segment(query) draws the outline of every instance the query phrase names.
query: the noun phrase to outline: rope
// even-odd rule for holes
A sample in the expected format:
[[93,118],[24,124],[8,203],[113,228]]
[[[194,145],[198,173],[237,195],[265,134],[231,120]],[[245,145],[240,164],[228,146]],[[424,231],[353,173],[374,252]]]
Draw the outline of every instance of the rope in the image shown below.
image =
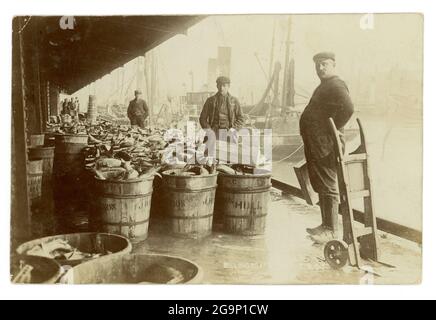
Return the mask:
[[295,155],[298,152],[303,148],[304,144],[302,143],[296,150],[289,155],[282,159],[278,161],[273,162],[273,164],[275,164],[283,162],[288,159]]

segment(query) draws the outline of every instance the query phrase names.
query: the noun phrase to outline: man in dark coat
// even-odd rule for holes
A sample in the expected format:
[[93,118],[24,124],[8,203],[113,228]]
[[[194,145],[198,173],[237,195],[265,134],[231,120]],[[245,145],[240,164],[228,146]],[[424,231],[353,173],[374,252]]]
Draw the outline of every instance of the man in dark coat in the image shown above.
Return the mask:
[[220,138],[219,133],[220,130],[228,130],[228,134],[231,136],[237,136],[236,130],[240,129],[244,123],[244,117],[238,100],[229,93],[230,83],[230,78],[222,76],[216,80],[218,92],[213,96],[207,99],[203,108],[199,119],[201,127],[205,130],[213,130],[216,136],[216,140]]
[[322,223],[319,227],[306,230],[317,242],[323,243],[330,240],[339,238],[338,216],[339,206],[339,194],[337,180],[336,160],[329,123],[329,118],[333,119],[338,129],[342,134],[341,139],[343,151],[345,149],[344,128],[354,112],[354,107],[349,95],[348,86],[335,74],[336,60],[335,55],[328,51],[315,55],[314,59],[317,74],[321,81],[320,85],[316,88],[310,101],[300,118],[300,130],[304,143],[306,159],[311,183],[314,189],[319,195],[322,219]]
[[149,111],[148,107],[146,103],[142,98],[141,100],[142,92],[139,90],[135,90],[135,99],[131,101],[130,101],[127,112],[128,117],[130,120],[132,126],[136,125],[143,129],[145,128],[145,121],[149,116]]
[[69,111],[68,100],[66,99],[65,98],[62,104],[62,112],[60,113],[65,114],[69,114]]

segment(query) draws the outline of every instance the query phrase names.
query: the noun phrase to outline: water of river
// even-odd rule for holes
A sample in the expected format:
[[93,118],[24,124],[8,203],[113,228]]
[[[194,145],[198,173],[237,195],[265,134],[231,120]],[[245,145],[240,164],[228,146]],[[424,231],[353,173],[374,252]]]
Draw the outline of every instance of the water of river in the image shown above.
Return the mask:
[[[422,230],[422,147],[422,118],[418,112],[414,112],[412,117],[403,116],[400,118],[393,116],[388,117],[366,113],[359,113],[359,117],[362,121],[365,128],[367,139],[367,146],[369,150],[371,175],[373,180],[374,198],[374,204],[377,216],[418,230]],[[292,167],[296,164],[291,162],[282,162],[273,164],[273,176],[277,179],[298,186]],[[355,139],[347,145],[348,152],[353,150],[359,145],[359,139]],[[361,209],[357,202],[354,207]]]

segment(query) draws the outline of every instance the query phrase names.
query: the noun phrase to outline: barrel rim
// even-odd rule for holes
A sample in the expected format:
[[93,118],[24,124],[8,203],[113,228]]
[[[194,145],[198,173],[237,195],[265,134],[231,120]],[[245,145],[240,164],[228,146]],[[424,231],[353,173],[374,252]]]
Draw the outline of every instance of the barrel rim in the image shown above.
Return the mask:
[[219,176],[227,178],[231,178],[246,179],[265,178],[272,178],[272,173],[266,174],[261,174],[257,175],[253,174],[243,175],[237,175],[225,173],[220,172],[219,175]]
[[[26,254],[25,249],[30,243],[35,243],[35,245],[43,243],[51,239],[62,238],[74,235],[80,234],[84,236],[101,235],[106,236],[110,236],[118,238],[126,241],[127,245],[122,251],[111,254],[107,256],[119,255],[123,255],[132,252],[133,248],[131,241],[128,238],[118,234],[109,233],[105,232],[77,232],[75,233],[59,234],[35,239],[25,242],[19,245],[15,250],[16,254],[20,255],[31,256]],[[75,265],[88,262],[95,259],[79,259],[75,260],[64,261],[66,263],[58,263],[62,265]],[[106,256],[99,258],[100,260]],[[54,258],[53,260],[57,262]]]
[[28,150],[31,151],[36,150],[34,151],[45,150],[55,150],[55,147],[49,146],[36,146],[32,147],[29,147]]
[[112,180],[104,179],[97,177],[94,176],[95,180],[101,183],[111,183],[128,184],[133,183],[150,181],[154,180],[155,176],[150,177],[146,178],[138,178],[126,180]]
[[162,173],[162,176],[174,178],[183,179],[205,179],[210,177],[214,177],[218,176],[218,172],[213,173],[208,175],[200,175],[186,176],[174,175],[168,174],[168,172],[176,170],[183,170],[181,169],[170,169],[172,170],[167,170]]
[[70,137],[89,137],[89,135],[87,134],[76,134],[60,133],[55,133],[54,136],[57,137],[65,137],[63,136]]
[[263,187],[256,187],[250,188],[252,187],[240,188],[242,187],[234,188],[224,187],[220,186],[218,187],[218,191],[222,193],[233,194],[254,194],[267,193],[271,192],[272,187],[271,183],[270,185]]
[[[103,219],[101,220],[101,224],[104,226],[123,227],[131,227],[149,224],[150,220],[150,218],[147,218],[149,219],[139,221],[131,222],[113,222],[107,221]],[[147,231],[148,233],[148,229],[147,227]]]
[[96,194],[98,195],[100,199],[112,199],[110,200],[117,199],[139,199],[148,197],[152,196],[154,190],[152,189],[147,193],[143,194],[127,195],[122,195],[111,193],[109,193],[102,191]]
[[[119,259],[124,259],[130,257],[134,258],[137,256],[152,256],[168,258],[172,259],[181,260],[189,263],[193,265],[196,269],[196,273],[189,281],[178,284],[179,285],[199,284],[202,280],[204,276],[204,272],[202,268],[195,262],[189,259],[183,257],[172,255],[167,254],[147,253],[130,253],[120,256],[116,257]],[[94,262],[94,260],[90,260],[83,263],[76,267],[83,268],[84,265],[89,264]],[[98,261],[103,262],[107,259],[111,259],[111,256],[105,256],[98,259]],[[74,274],[75,268],[71,268],[71,269],[67,271],[67,275],[70,274]],[[74,282],[71,283],[74,284]],[[160,284],[155,284],[158,285]]]
[[166,190],[169,192],[173,192],[178,194],[187,193],[191,194],[192,193],[202,193],[214,191],[218,189],[218,184],[215,185],[210,187],[205,188],[191,189],[190,188],[188,189],[184,187],[178,188],[173,187],[169,186],[165,186]]

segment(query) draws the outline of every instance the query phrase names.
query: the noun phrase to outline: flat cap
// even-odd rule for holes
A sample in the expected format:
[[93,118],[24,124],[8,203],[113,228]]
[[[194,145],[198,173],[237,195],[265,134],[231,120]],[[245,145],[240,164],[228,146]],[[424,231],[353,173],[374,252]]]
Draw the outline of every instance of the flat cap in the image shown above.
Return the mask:
[[230,79],[228,77],[224,76],[221,76],[217,78],[216,83],[219,84],[230,84]]
[[142,91],[138,89],[133,92],[136,94],[142,94]]
[[315,62],[323,60],[332,59],[330,60],[336,61],[336,58],[335,53],[331,52],[322,52],[317,54],[313,57],[313,61]]

